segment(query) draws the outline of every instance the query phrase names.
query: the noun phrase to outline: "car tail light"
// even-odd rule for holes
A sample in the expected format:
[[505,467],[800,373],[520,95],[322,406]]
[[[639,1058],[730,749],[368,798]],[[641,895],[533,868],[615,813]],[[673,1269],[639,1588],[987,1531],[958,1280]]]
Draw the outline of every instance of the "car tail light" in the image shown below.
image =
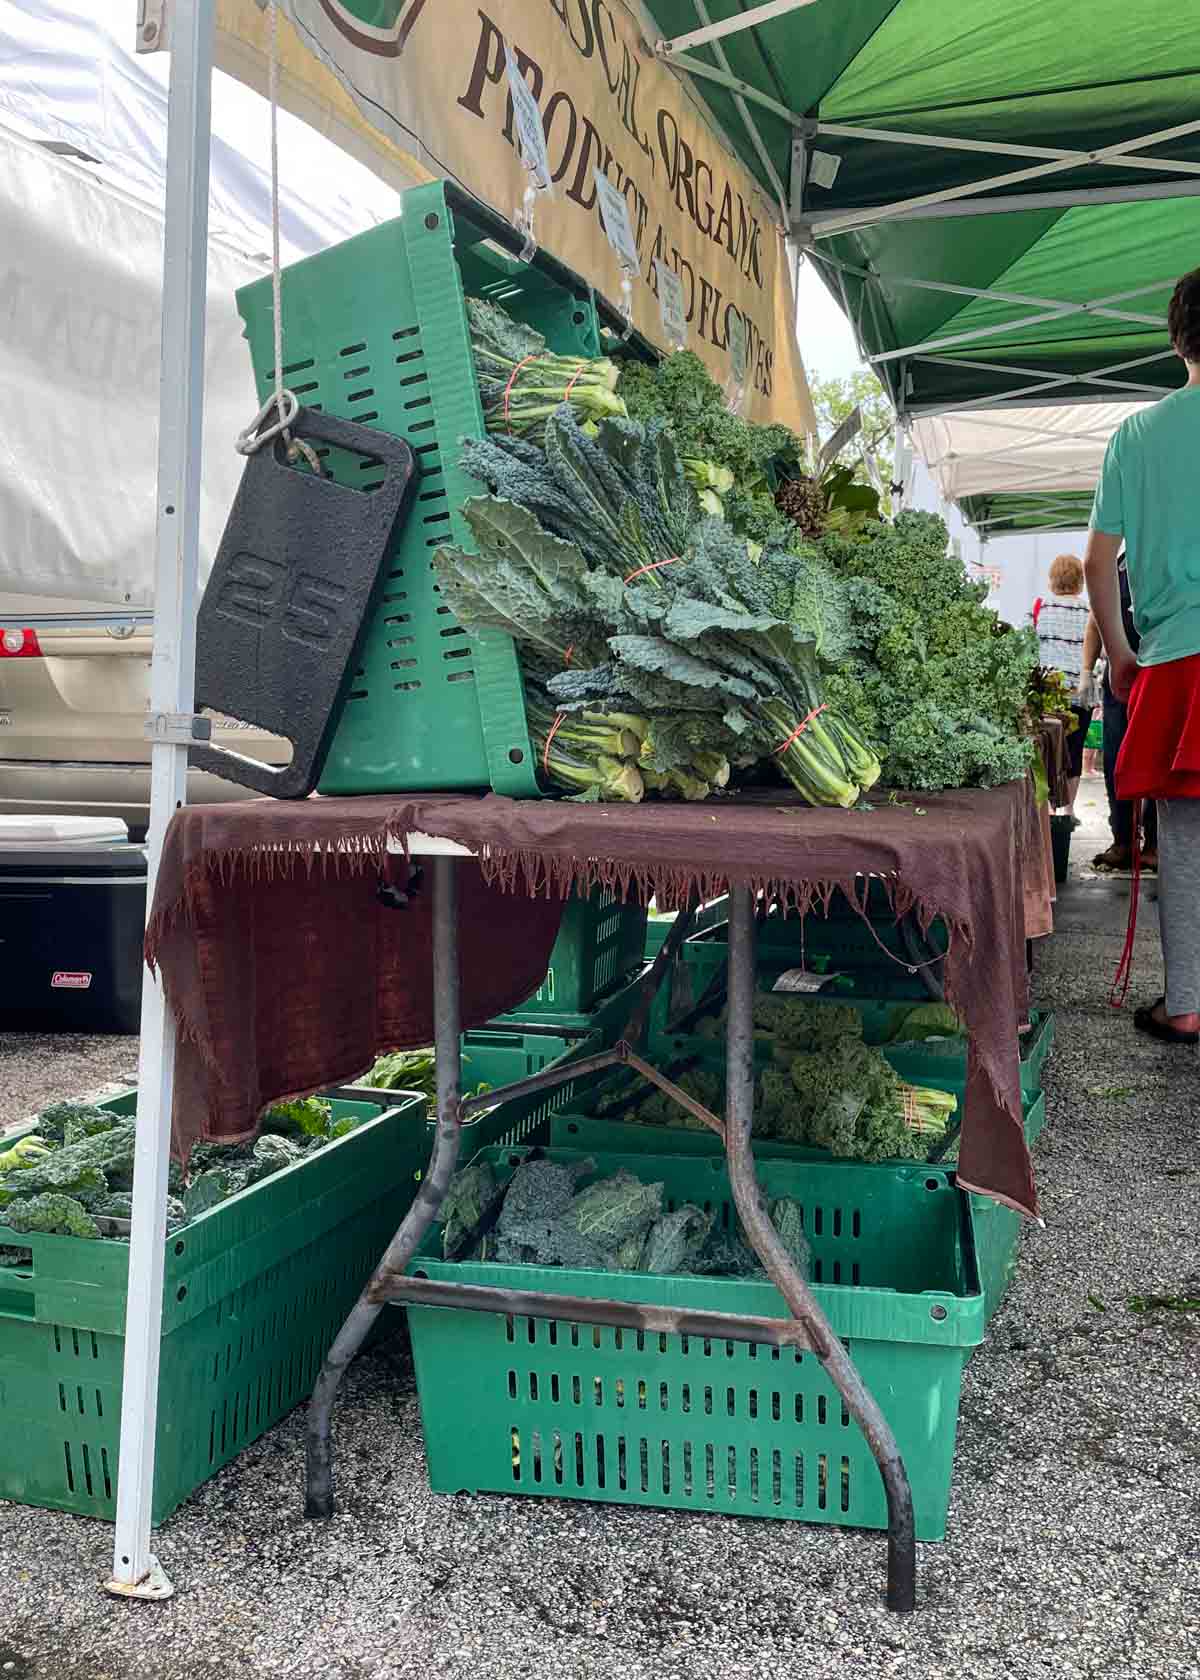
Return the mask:
[[0,632],[0,658],[40,657],[42,653],[35,631],[31,628],[7,628]]

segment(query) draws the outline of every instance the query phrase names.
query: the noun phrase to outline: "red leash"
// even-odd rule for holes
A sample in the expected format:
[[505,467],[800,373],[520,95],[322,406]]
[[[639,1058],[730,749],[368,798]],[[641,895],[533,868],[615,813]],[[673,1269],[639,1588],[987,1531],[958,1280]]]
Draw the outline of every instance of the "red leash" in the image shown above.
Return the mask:
[[1143,799],[1133,801],[1132,826],[1133,850],[1133,874],[1129,915],[1123,952],[1110,991],[1110,1006],[1120,1009],[1125,1005],[1130,984],[1140,896],[1141,862],[1141,832]]

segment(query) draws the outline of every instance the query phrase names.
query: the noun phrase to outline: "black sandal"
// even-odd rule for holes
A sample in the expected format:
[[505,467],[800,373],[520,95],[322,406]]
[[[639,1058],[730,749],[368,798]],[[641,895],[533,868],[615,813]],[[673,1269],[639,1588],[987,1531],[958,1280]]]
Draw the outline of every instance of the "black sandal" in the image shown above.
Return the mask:
[[1142,1006],[1135,1011],[1133,1019],[1136,1029],[1164,1043],[1182,1046],[1194,1046],[1200,1043],[1200,1031],[1185,1031],[1172,1027],[1168,1021],[1158,1019],[1154,1012],[1160,1005],[1165,1006],[1165,994],[1150,1005]]

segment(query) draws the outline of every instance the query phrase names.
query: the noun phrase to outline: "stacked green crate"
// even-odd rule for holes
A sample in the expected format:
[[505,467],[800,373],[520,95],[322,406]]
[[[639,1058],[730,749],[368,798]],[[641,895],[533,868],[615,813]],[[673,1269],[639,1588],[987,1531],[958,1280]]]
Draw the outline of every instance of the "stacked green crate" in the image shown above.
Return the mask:
[[[579,1325],[566,1312],[558,1321],[410,1306],[409,1316],[431,1486],[438,1491],[494,1491],[878,1528],[886,1526],[886,1504],[875,1460],[816,1356],[799,1350]],[[953,1462],[962,1367],[984,1332],[984,1308],[966,1203],[946,1171],[919,1166],[880,1168],[772,1161],[757,1166],[765,1193],[798,1200],[813,1253],[815,1297],[894,1430],[912,1482],[918,1539],[943,1537]],[[432,1279],[768,1317],[787,1317],[782,1297],[765,1281],[589,1271],[443,1260],[436,1227],[411,1266]],[[736,1219],[724,1163],[674,1155],[651,1157],[614,1154],[593,1158],[590,1171],[598,1179],[623,1167],[644,1182],[663,1182],[666,1206],[694,1202],[729,1229]],[[487,1153],[499,1177],[506,1178],[524,1156],[513,1150]],[[577,1152],[551,1149],[550,1159],[579,1162]]]
[[[355,1130],[199,1215],[166,1239],[158,1424],[152,1518],[160,1523],[193,1491],[309,1394],[326,1352],[411,1203],[428,1157],[429,1141],[418,1097],[382,1092],[379,1103],[333,1101],[334,1117],[359,1119]],[[129,1251],[127,1242],[7,1231],[0,1222],[0,1368],[6,1430],[0,1448],[0,1498],[110,1519],[115,1513]],[[136,1112],[135,1092],[104,1104],[123,1114]]]

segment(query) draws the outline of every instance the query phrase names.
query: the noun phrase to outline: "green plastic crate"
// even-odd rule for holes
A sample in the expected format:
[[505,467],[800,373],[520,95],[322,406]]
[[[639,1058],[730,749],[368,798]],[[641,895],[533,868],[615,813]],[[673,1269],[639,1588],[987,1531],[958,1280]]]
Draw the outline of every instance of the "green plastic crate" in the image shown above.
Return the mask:
[[[967,1048],[964,1040],[938,1039],[915,1042],[891,1042],[909,1004],[899,1004],[894,1000],[838,997],[823,993],[804,996],[804,1002],[852,1004],[862,1016],[864,1041],[883,1050],[891,1064],[905,1081],[918,1085],[964,1085],[966,1080]],[[1028,1103],[1040,1093],[1044,1064],[1054,1041],[1055,1023],[1052,1013],[1034,1010],[1030,1014],[1030,1030],[1019,1038],[1020,1075],[1023,1099]],[[650,1059],[660,1063],[698,1051],[705,1053],[721,1042],[681,1030],[671,1033],[659,1031],[651,1037]]]
[[[428,1155],[428,1133],[411,1109],[420,1099],[386,1092],[387,1111],[368,1103],[334,1102],[335,1114],[364,1116],[357,1130],[212,1209],[167,1238],[153,1519],[160,1523],[208,1478],[309,1395],[324,1355],[412,1200]],[[0,1450],[0,1499],[110,1519],[115,1512],[129,1247],[120,1242],[7,1232],[0,1224],[0,1241],[32,1254],[32,1264],[0,1270],[0,1390],[5,1428]],[[135,1112],[136,1096],[131,1092],[106,1104],[123,1113]]]
[[575,895],[567,902],[545,980],[533,995],[500,1020],[514,1024],[531,1021],[568,1027],[584,1022],[602,1001],[624,988],[642,966],[648,913],[644,905],[625,902],[609,889],[596,887],[587,897]]
[[[933,1040],[920,1043],[888,1044],[884,1046],[890,1063],[903,1078],[914,1084],[940,1083],[944,1073],[951,1073],[954,1078],[965,1080],[967,1049],[963,1041]],[[1035,1011],[1031,1013],[1031,1030],[1020,1038],[1020,1063],[1022,1094],[1027,1101],[1035,1097],[1041,1089],[1042,1070],[1054,1038],[1054,1018],[1052,1014]]]
[[495,1089],[528,1077],[576,1050],[579,1044],[578,1038],[552,1033],[531,1032],[500,1025],[490,1025],[463,1033],[461,1046],[463,1087],[470,1092],[482,1084]]
[[[492,630],[469,636],[443,604],[432,570],[431,552],[443,542],[469,542],[461,504],[481,488],[459,468],[459,439],[484,433],[469,341],[464,295],[487,296],[544,334],[554,352],[591,359],[602,351],[597,301],[589,288],[543,252],[524,265],[502,246],[513,230],[443,182],[404,192],[399,217],[288,267],[281,276],[287,383],[304,404],[403,437],[414,450],[421,474],[412,508],[384,565],[383,597],[369,626],[319,786],[322,794],[485,788],[519,798],[538,794],[517,657],[511,638]],[[261,399],[273,389],[273,318],[270,280],[243,287],[237,294]],[[378,462],[336,450],[320,451],[334,479],[370,490],[379,482]]]
[[[661,914],[650,914],[647,925],[644,952],[645,962],[652,962],[667,939],[676,919],[676,912]],[[728,921],[728,894],[701,906],[694,916],[689,935],[693,937],[720,922]]]
[[[883,1485],[868,1447],[815,1355],[792,1350],[455,1310],[408,1308],[430,1481],[434,1491],[527,1494],[874,1528],[887,1526]],[[912,1482],[918,1539],[943,1538],[952,1471],[962,1367],[984,1333],[984,1309],[965,1199],[944,1171],[918,1166],[885,1170],[775,1161],[759,1164],[758,1176],[770,1193],[800,1200],[815,1261],[816,1297],[896,1434]],[[410,1269],[432,1278],[774,1317],[787,1317],[782,1299],[769,1282],[583,1271],[440,1260],[437,1229]],[[728,1225],[734,1212],[723,1162],[614,1155],[596,1159],[597,1177],[625,1167],[644,1181],[665,1183],[667,1204],[695,1201]],[[488,1154],[503,1175],[521,1159],[521,1151]],[[578,1160],[578,1153],[554,1149],[551,1159]]]

